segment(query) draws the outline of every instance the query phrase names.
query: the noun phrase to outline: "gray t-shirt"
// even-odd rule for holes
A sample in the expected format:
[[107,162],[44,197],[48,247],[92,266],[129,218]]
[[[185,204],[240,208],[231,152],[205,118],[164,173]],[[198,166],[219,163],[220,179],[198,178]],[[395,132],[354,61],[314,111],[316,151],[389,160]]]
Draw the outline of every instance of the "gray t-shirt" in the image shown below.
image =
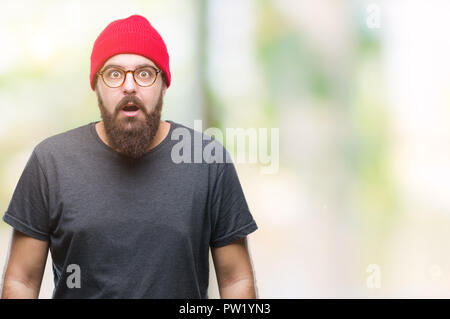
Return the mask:
[[3,219],[8,224],[27,235],[48,242],[53,262],[54,284],[53,298],[208,298],[207,290],[209,281],[209,247],[218,247],[226,245],[253,232],[258,228],[250,212],[233,163],[205,160],[200,163],[192,163],[173,161],[172,149],[180,146],[181,137],[175,138],[172,134],[177,127],[190,131],[193,157],[195,142],[201,139],[201,149],[216,142],[223,150],[224,157],[230,153],[215,139],[202,139],[207,135],[170,120],[170,132],[163,141],[137,161],[128,160],[113,150],[100,139],[95,129],[95,122],[46,138],[35,147],[21,175]]

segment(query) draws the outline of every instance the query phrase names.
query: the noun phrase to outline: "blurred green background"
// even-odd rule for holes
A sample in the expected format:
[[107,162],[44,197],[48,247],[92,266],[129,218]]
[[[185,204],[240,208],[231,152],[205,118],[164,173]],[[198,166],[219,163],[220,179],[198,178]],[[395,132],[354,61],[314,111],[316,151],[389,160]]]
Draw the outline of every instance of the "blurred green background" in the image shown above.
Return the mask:
[[[442,1],[233,0],[73,1],[2,1],[0,13],[0,106],[0,209],[5,212],[19,177],[34,146],[46,137],[101,119],[95,94],[89,87],[90,54],[96,37],[109,22],[135,14],[144,15],[164,38],[169,51],[172,83],[165,97],[162,117],[193,127],[195,119],[203,119],[203,128],[279,128],[279,170],[273,174],[260,174],[260,164],[236,164],[250,209],[260,229],[248,237],[260,298],[369,297],[449,297],[450,261],[448,256],[450,212],[449,185],[449,127],[450,46],[447,39],[449,3]],[[9,243],[10,227],[0,222],[0,264],[4,264]],[[53,287],[51,269],[47,268],[40,297],[49,298]],[[214,271],[211,267],[210,298],[218,298]],[[377,265],[378,289],[368,283],[373,274],[369,265]],[[368,25],[373,13],[372,4],[378,7],[379,26]]]

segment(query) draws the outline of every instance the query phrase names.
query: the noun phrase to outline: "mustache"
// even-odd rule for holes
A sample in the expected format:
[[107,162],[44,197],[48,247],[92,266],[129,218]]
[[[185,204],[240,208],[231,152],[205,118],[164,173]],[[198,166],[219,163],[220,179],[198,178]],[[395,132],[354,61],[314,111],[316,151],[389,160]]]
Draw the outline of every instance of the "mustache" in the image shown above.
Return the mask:
[[140,109],[145,111],[145,107],[143,103],[137,97],[133,95],[127,95],[117,104],[116,108],[116,112],[119,112],[126,104],[131,103],[132,103],[139,107]]

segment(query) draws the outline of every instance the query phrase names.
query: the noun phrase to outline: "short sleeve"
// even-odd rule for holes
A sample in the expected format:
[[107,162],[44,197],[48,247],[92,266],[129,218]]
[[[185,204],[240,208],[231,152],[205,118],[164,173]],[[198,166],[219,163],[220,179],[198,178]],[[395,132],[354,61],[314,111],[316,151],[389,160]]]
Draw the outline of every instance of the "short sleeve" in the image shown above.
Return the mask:
[[34,149],[28,160],[16,186],[11,200],[3,217],[3,221],[19,231],[31,237],[41,240],[49,241],[49,236],[48,190],[48,183],[45,174],[41,167]]
[[226,162],[218,175],[217,179],[213,189],[211,210],[213,218],[210,245],[212,247],[219,247],[227,245],[234,241],[244,237],[258,229],[258,227],[249,209],[233,162]]

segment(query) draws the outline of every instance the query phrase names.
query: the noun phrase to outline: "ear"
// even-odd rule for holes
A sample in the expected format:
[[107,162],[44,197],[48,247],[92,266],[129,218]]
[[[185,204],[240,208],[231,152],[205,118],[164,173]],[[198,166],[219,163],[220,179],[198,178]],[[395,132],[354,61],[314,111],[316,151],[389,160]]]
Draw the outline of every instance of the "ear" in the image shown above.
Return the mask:
[[95,75],[93,81],[94,91],[97,92],[98,92],[98,83],[99,85],[98,81],[99,79],[97,75]]

